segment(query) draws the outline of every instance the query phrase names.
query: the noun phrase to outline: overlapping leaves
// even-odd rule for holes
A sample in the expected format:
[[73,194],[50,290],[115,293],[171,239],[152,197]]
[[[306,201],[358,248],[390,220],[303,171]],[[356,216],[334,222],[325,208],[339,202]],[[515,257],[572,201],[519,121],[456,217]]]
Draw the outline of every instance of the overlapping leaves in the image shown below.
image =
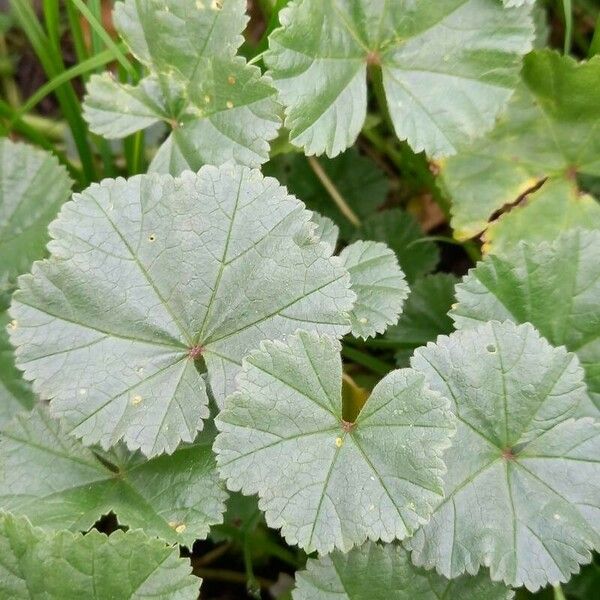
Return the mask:
[[11,320],[6,311],[11,293],[16,283],[17,276],[27,271],[33,261],[43,257],[48,239],[47,226],[70,193],[71,182],[66,171],[52,155],[32,147],[3,138],[0,142],[0,356],[0,427],[8,422],[12,416],[24,408],[31,408],[34,400],[30,387],[15,367],[13,350],[9,342],[6,327],[12,327]]
[[116,532],[108,537],[94,530],[84,536],[65,531],[49,533],[33,527],[25,518],[1,513],[0,518],[0,595],[7,600],[20,600],[24,598],[46,598],[50,600],[106,600],[118,598],[168,598],[172,600],[196,600],[201,580],[191,575],[191,567],[188,559],[180,559],[177,548],[167,546],[159,540],[147,537],[142,531]]
[[413,368],[424,374],[429,385],[452,401],[458,424],[452,447],[444,456],[448,471],[445,477],[445,498],[436,508],[430,521],[408,541],[414,564],[435,569],[450,579],[466,572],[473,574],[483,565],[489,566],[492,579],[535,590],[549,582],[565,581],[591,558],[591,550],[600,548],[600,531],[597,516],[600,506],[600,422],[591,418],[574,419],[580,404],[588,401],[581,367],[575,355],[549,345],[529,324],[517,325],[492,321],[478,327],[457,332],[416,351],[412,361]]
[[212,449],[212,435],[205,431],[194,444],[180,446],[173,455],[157,457],[148,461],[121,448],[105,453],[84,447],[79,441],[65,434],[56,420],[52,419],[45,408],[39,407],[31,413],[20,414],[0,434],[0,509],[25,516],[35,525],[48,529],[69,529],[75,532],[88,530],[101,516],[113,512],[121,525],[145,530],[146,534],[191,546],[195,540],[207,537],[210,526],[221,522],[226,494],[217,476]]
[[424,150],[433,157],[453,154],[459,144],[490,128],[496,115],[508,99],[517,83],[521,56],[530,49],[534,30],[528,6],[505,8],[498,0],[402,1],[296,0],[280,13],[281,28],[271,34],[269,51],[265,58],[286,109],[286,125],[290,131],[290,141],[310,154],[337,155],[355,141],[365,120],[367,104],[366,76],[368,66],[381,76],[389,112],[398,136],[407,140],[415,151]]
[[354,423],[344,422],[342,415],[342,366],[337,342],[331,338],[300,331],[283,342],[263,342],[262,349],[247,356],[238,381],[238,391],[231,396],[217,419],[220,432],[215,442],[219,468],[230,489],[248,494],[258,493],[268,526],[281,529],[286,540],[310,551],[328,552],[337,547],[345,551],[367,539],[389,541],[410,536],[418,526],[426,521],[432,508],[441,499],[442,452],[447,447],[454,427],[445,400],[425,387],[423,377],[409,369],[392,372],[376,386]]
[[[491,133],[475,143],[462,148],[458,155],[449,159],[442,169],[443,182],[452,200],[453,227],[457,238],[466,239],[488,228],[488,219],[498,210],[519,201],[520,197],[541,185],[540,189],[499,220],[487,237],[493,248],[494,239],[514,235],[515,220],[522,221],[518,226],[520,238],[552,239],[561,228],[574,224],[596,226],[600,221],[600,209],[593,199],[579,195],[575,179],[578,174],[600,175],[600,147],[597,133],[600,122],[600,94],[597,82],[600,77],[600,57],[581,63],[552,51],[534,51],[524,59],[523,82]],[[538,217],[543,211],[543,221]]]
[[254,167],[268,160],[269,141],[275,137],[279,126],[279,107],[275,99],[276,91],[256,66],[249,65],[236,53],[243,40],[241,33],[246,25],[245,0],[127,0],[115,4],[114,21],[116,28],[133,53],[147,69],[148,75],[134,86],[117,82],[109,73],[91,77],[84,108],[91,130],[108,138],[119,138],[159,122],[165,122],[172,131],[152,161],[151,170],[179,175],[185,169],[196,170],[205,164],[222,164],[230,160]]
[[555,242],[536,244],[523,242],[503,257],[490,255],[468,274],[457,287],[457,303],[451,313],[458,329],[476,326],[485,321],[509,319],[518,323],[528,322],[533,324],[544,337],[556,346],[564,345],[569,350],[577,353],[585,369],[589,392],[600,410],[600,268],[598,261],[600,250],[600,232],[574,230],[559,237]]
[[[93,185],[65,206],[52,226],[51,259],[35,264],[31,275],[22,277],[10,311],[15,322],[10,337],[17,348],[18,363],[43,398],[52,399],[51,411],[64,422],[67,432],[82,438],[86,445],[99,443],[106,448],[123,439],[129,447],[149,456],[173,451],[181,440],[191,442],[208,414],[204,369],[208,370],[208,385],[218,404],[232,391],[242,357],[264,339],[281,339],[300,327],[339,337],[350,330],[350,313],[357,297],[350,289],[350,274],[332,254],[332,244],[319,242],[308,210],[275,181],[247,168],[230,166],[203,168],[197,175],[188,172],[180,178],[154,174]],[[398,279],[397,291],[401,299],[406,294],[396,262],[388,263],[390,277]],[[387,308],[387,316],[396,318],[402,300]]]
[[346,554],[336,551],[317,560],[311,558],[307,564],[307,568],[296,575],[297,586],[292,595],[295,600],[365,600],[389,598],[391,600],[437,600],[445,598],[451,599],[486,600],[507,600],[513,597],[514,593],[501,584],[491,582],[487,572],[482,571],[475,577],[463,576],[449,581],[433,571],[426,571],[412,565],[408,554],[402,547],[390,544],[383,546],[368,542],[362,546],[352,550]]

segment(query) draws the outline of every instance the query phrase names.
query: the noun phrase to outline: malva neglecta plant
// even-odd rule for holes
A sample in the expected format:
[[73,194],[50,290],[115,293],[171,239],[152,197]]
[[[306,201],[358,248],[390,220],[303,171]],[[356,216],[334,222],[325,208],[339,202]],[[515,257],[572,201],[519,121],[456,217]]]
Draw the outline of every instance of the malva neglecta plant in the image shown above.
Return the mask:
[[[232,598],[395,600],[549,598],[560,600],[597,597],[600,540],[600,93],[600,30],[574,21],[570,5],[521,0],[262,0],[120,0],[114,3],[45,1],[39,15],[26,0],[13,0],[0,42],[23,38],[32,46],[49,80],[23,107],[0,101],[0,378],[0,597],[8,599]],[[52,92],[72,143],[52,139],[27,112]],[[64,30],[76,49],[78,62],[67,69],[61,57]],[[550,47],[564,18],[565,53]],[[17,79],[4,78],[4,89],[19,94]]]

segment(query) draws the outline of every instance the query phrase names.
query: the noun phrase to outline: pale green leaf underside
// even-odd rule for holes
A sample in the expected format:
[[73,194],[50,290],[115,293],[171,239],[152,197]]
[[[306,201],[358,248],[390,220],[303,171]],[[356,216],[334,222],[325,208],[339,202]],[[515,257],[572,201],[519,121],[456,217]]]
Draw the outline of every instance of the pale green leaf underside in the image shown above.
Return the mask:
[[397,358],[402,361],[406,354],[410,355],[414,349],[436,339],[438,335],[451,333],[454,328],[452,320],[447,314],[454,301],[454,289],[458,280],[455,276],[444,273],[437,273],[418,280],[412,287],[401,316],[397,324],[387,329],[385,333],[385,338],[398,349]]
[[113,512],[122,526],[143,529],[148,535],[157,536],[169,542],[191,545],[197,539],[206,537],[210,526],[222,522],[226,496],[217,476],[210,437],[204,434],[196,443],[179,448],[173,455],[158,457],[148,461],[124,451],[102,456],[117,469],[109,469],[94,452],[63,432],[57,421],[51,418],[45,408],[40,407],[32,412],[19,415],[0,433],[0,509],[26,516],[34,525],[49,529],[87,530],[103,515]]
[[[462,149],[456,156],[449,159],[442,169],[443,183],[452,200],[452,224],[459,239],[469,238],[486,229],[490,216],[505,205],[514,203],[519,197],[548,177],[563,181],[572,179],[577,172],[600,175],[600,137],[596,134],[600,119],[600,94],[596,84],[600,75],[600,56],[580,63],[549,50],[535,51],[526,57],[523,73],[523,81],[493,130],[482,139]],[[562,186],[564,197],[561,202],[569,205],[570,186]],[[529,229],[533,231],[540,225],[534,213],[529,221]],[[552,182],[548,181],[542,187],[541,191]]]
[[256,66],[249,65],[235,53],[243,40],[241,33],[247,21],[244,0],[225,0],[218,5],[212,1],[178,0],[128,0],[116,4],[114,18],[117,29],[134,54],[146,67],[149,75],[135,86],[119,83],[108,74],[91,77],[84,106],[84,114],[92,131],[109,138],[120,138],[160,121],[167,123],[173,130],[153,159],[149,170],[177,175],[187,169],[196,170],[205,164],[222,164],[230,160],[253,167],[259,166],[268,159],[269,141],[275,137],[280,124],[279,107],[275,99],[276,91]]
[[340,255],[341,260],[350,274],[352,290],[356,293],[357,297],[354,307],[350,315],[353,335],[365,339],[384,332],[387,326],[397,322],[409,290],[404,275],[392,250],[382,243],[366,241],[358,241],[344,248]]
[[34,260],[43,257],[48,239],[47,225],[55,216],[60,206],[70,196],[71,182],[66,170],[53,155],[25,144],[13,142],[7,138],[0,138],[0,310],[4,309],[5,296],[15,284],[17,276],[27,271]]
[[367,103],[366,77],[368,64],[380,64],[387,103],[397,135],[408,142],[415,151],[425,151],[434,158],[452,154],[465,139],[474,138],[492,126],[495,116],[507,101],[517,83],[521,56],[530,49],[534,33],[529,7],[506,9],[496,0],[448,0],[444,2],[425,0],[357,0],[331,0],[296,0],[278,14],[282,27],[271,34],[269,51],[265,58],[286,110],[286,125],[290,130],[290,140],[310,155],[324,153],[333,157],[354,143],[365,120]]
[[248,495],[258,493],[268,526],[280,529],[288,543],[323,553],[339,548],[345,551],[367,539],[388,541],[405,538],[427,519],[431,509],[441,498],[442,452],[449,444],[453,424],[444,399],[424,387],[423,378],[409,369],[392,372],[376,386],[353,426],[342,421],[342,369],[339,344],[331,338],[300,331],[283,343],[263,342],[262,349],[247,356],[238,383],[238,391],[229,397],[216,422],[220,432],[214,446],[220,471],[230,489]]
[[514,593],[501,584],[491,582],[487,573],[482,570],[476,577],[464,576],[451,580],[444,579],[434,571],[426,571],[416,567],[411,563],[409,555],[401,546],[392,544],[380,545],[369,542],[352,550],[346,554],[336,551],[329,555],[308,561],[306,569],[296,574],[297,587],[292,594],[293,600],[371,600],[375,599],[404,600],[439,600],[444,598],[459,600],[508,600],[514,597]]
[[485,321],[509,319],[518,323],[531,322],[549,342],[556,346],[564,345],[569,350],[577,353],[586,373],[586,378],[592,398],[600,410],[600,265],[598,259],[600,252],[600,233],[574,230],[559,237],[555,242],[536,244],[523,242],[502,257],[490,255],[467,275],[457,287],[457,304],[451,314],[458,329],[473,327]]
[[167,546],[159,540],[147,537],[142,531],[116,531],[108,537],[94,530],[84,536],[64,531],[53,533],[32,527],[25,518],[4,514],[0,518],[0,596],[6,600],[22,600],[26,598],[42,598],[50,600],[111,600],[116,599],[147,600],[195,600],[198,596],[201,580],[191,575],[191,567],[188,559],[180,559],[178,548]]
[[459,424],[452,447],[444,456],[448,471],[445,480],[446,497],[435,510],[430,521],[408,541],[414,563],[452,578],[466,572],[474,575],[482,565],[489,566],[492,580],[533,590],[550,583],[566,580],[591,558],[590,549],[600,547],[598,482],[600,478],[600,426],[593,418],[572,419],[580,403],[587,400],[583,372],[575,355],[549,345],[530,324],[520,325],[492,321],[476,328],[460,331],[416,351],[411,363],[414,369],[424,374],[430,387],[451,399]]
[[76,195],[51,226],[51,259],[34,264],[32,274],[22,277],[10,311],[17,324],[11,332],[18,364],[42,398],[51,399],[51,412],[62,419],[68,432],[82,439],[85,445],[99,443],[106,448],[123,439],[130,449],[140,449],[148,456],[174,451],[180,441],[192,442],[208,413],[204,379],[191,357],[200,355],[207,367],[210,387],[219,405],[232,390],[242,357],[263,339],[279,339],[301,327],[340,337],[349,330],[349,316],[354,300],[347,273],[328,245],[306,239],[311,213],[272,179],[246,168],[230,166],[203,167],[198,174],[186,173],[180,178],[155,174],[101,182]]

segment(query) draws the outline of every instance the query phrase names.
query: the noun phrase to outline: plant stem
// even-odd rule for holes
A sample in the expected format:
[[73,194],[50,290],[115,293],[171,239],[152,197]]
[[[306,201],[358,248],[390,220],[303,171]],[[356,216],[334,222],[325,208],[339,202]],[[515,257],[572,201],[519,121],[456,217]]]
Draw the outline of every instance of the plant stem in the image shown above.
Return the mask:
[[102,25],[82,0],[71,0],[89,23],[92,30],[113,53],[114,57],[129,74],[136,83],[137,80],[137,73],[134,67],[128,60],[117,44],[111,38]]
[[260,586],[254,574],[251,547],[251,540],[249,535],[246,535],[244,540],[243,549],[243,554],[246,578],[246,586],[248,594],[252,597],[260,600]]
[[307,160],[311,168],[318,178],[330,196],[344,216],[357,228],[361,226],[361,221],[347,203],[318,161],[315,156],[308,156]]
[[[201,578],[240,584],[244,585],[247,581],[246,575],[235,571],[224,569],[200,568],[194,571]],[[275,582],[262,577],[255,577],[255,580],[260,587],[260,588],[267,589],[273,586]]]
[[379,375],[387,375],[394,367],[379,359],[348,345],[344,344],[342,348],[342,355],[350,360],[367,368]]
[[563,6],[565,25],[564,52],[565,55],[569,54],[571,49],[572,43],[573,22],[572,9],[572,4],[571,0],[562,0]]
[[227,553],[231,546],[231,542],[226,542],[216,547],[200,557],[193,560],[193,564],[194,568],[198,568],[203,567],[217,560],[222,556]]
[[566,597],[564,593],[560,584],[556,584],[558,585],[553,586],[553,590],[554,600],[566,600]]

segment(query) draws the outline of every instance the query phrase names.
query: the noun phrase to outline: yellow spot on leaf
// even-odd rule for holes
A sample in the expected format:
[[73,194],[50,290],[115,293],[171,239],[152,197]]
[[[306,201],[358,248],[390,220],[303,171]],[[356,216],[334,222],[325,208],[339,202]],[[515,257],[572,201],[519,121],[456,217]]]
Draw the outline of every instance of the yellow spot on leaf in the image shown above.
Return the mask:
[[236,83],[236,79],[235,78],[233,75],[230,75],[228,78],[228,83],[232,85]]
[[142,396],[140,395],[134,395],[131,401],[132,405],[136,406],[140,404],[142,401]]
[[337,437],[335,441],[335,443],[336,447],[340,448],[343,444],[343,439],[341,437]]
[[8,327],[9,329],[14,330],[16,329],[18,325],[18,321],[15,319],[14,319],[9,323]]
[[229,109],[233,108],[234,105],[232,101],[230,100],[229,99],[226,103],[227,108]]

